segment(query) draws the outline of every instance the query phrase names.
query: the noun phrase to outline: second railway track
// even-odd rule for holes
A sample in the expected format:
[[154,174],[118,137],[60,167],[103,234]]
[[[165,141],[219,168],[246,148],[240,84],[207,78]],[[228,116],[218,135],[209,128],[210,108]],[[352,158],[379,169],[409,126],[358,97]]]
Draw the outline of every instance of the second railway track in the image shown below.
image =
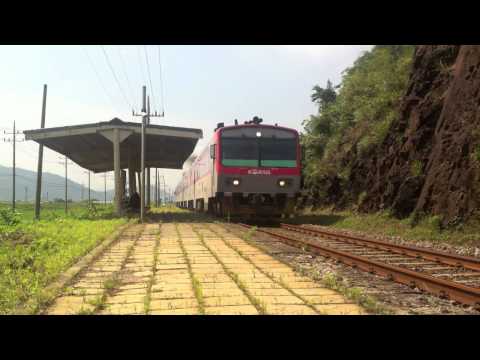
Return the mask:
[[[280,228],[270,228],[261,227],[256,230],[274,237],[290,245],[304,249],[326,257],[333,258],[353,267],[388,278],[392,280],[463,304],[480,307],[480,259],[452,254],[411,246],[399,245],[386,242],[314,229],[309,227],[281,224]],[[242,227],[251,228],[247,225],[241,223]]]

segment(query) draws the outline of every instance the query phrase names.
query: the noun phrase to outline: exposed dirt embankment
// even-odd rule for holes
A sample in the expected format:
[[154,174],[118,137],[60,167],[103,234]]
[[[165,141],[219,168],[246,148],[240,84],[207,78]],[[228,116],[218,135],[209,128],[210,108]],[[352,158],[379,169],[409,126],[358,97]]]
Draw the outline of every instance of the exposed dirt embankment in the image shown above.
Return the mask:
[[468,45],[425,45],[416,47],[412,72],[407,92],[402,102],[399,116],[393,124],[387,137],[381,146],[375,150],[369,158],[356,161],[352,169],[352,187],[365,189],[366,195],[360,205],[360,210],[371,212],[391,208],[397,217],[406,217],[413,213],[425,213],[440,216],[444,225],[452,224],[469,217],[480,207],[480,46]]

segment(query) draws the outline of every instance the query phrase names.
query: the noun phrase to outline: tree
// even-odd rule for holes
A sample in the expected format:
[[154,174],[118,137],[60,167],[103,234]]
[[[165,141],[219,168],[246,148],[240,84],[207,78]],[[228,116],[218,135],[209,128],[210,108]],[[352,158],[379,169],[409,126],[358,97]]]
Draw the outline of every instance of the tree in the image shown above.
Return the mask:
[[327,87],[323,88],[317,85],[313,89],[313,94],[310,96],[313,102],[318,104],[319,108],[319,112],[323,111],[328,105],[334,103],[337,95],[332,84],[329,79],[327,82]]

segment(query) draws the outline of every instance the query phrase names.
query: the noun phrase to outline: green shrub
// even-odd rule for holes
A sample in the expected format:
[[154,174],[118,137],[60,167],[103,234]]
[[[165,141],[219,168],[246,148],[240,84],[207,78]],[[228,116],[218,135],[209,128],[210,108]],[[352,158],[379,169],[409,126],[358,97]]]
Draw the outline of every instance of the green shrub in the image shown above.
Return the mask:
[[423,165],[421,161],[419,160],[414,160],[412,163],[410,168],[412,176],[417,177],[421,176],[423,172]]
[[0,209],[0,225],[13,226],[20,224],[21,214],[11,209]]

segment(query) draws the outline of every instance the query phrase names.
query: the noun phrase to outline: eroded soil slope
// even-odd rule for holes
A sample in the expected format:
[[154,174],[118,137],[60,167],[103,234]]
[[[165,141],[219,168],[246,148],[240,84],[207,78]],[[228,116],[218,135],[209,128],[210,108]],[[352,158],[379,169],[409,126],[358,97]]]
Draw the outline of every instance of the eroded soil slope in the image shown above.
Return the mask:
[[452,224],[469,217],[479,208],[480,196],[480,46],[470,45],[425,45],[416,47],[412,72],[408,89],[400,109],[400,115],[393,124],[383,144],[372,153],[368,160],[357,161],[352,168],[352,186],[365,189],[366,195],[360,205],[361,210],[370,212],[391,208],[396,216],[405,217],[415,213],[419,214],[426,213],[440,216],[444,225]]

